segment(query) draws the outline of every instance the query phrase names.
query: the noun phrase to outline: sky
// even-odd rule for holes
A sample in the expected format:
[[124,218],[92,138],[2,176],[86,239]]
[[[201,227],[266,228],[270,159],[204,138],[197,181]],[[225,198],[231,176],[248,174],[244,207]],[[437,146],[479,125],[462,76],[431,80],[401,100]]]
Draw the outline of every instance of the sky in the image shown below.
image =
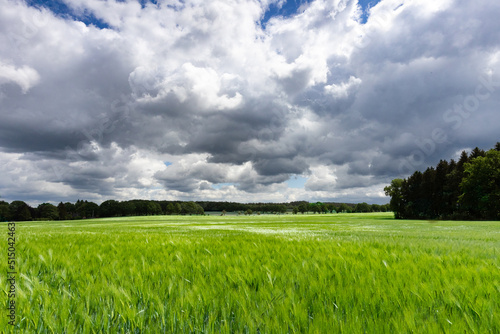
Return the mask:
[[391,180],[437,164],[440,159],[456,159],[463,149],[492,148],[500,138],[500,5],[497,0],[396,0],[366,1],[346,0],[227,0],[221,1],[183,0],[148,1],[80,0],[0,0],[0,196],[3,201],[23,200],[32,205],[82,199],[99,203],[108,199],[198,200],[260,202],[318,201],[388,203],[383,189]]

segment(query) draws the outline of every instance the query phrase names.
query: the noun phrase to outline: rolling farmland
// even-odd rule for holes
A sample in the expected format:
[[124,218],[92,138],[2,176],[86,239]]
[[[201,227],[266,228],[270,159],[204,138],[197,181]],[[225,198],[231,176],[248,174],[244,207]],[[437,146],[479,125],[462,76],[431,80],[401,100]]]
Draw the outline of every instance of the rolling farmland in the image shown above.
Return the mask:
[[[16,294],[17,314],[16,327],[8,326],[6,316],[0,317],[0,327],[15,332],[39,333],[364,333],[444,332],[449,333],[500,333],[500,222],[426,221],[393,220],[390,213],[366,214],[226,216],[155,216],[116,218],[78,221],[28,222],[16,223],[17,271]],[[5,259],[0,265],[3,273],[8,271]],[[6,291],[7,283],[2,275],[2,288]]]

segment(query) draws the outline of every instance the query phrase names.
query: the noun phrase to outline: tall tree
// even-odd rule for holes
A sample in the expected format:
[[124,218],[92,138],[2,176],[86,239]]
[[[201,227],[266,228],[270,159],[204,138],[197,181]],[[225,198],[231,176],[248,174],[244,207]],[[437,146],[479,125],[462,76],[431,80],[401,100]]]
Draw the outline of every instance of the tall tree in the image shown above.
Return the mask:
[[15,221],[25,221],[32,220],[31,210],[29,205],[22,201],[14,201],[10,204],[9,208],[11,219]]
[[348,213],[352,212],[351,206],[350,208],[347,204],[343,203],[341,203],[338,208],[338,212],[344,212]]
[[83,200],[81,204],[80,202],[80,206],[76,209],[76,214],[81,218],[93,218],[97,216],[99,216],[99,205],[93,202],[84,201],[83,203]]
[[390,210],[394,212],[396,219],[401,219],[403,214],[404,208],[404,204],[402,194],[403,179],[398,178],[391,181],[390,185],[384,188],[385,194],[386,196],[390,196],[391,198],[389,205],[390,206]]
[[150,215],[160,215],[162,212],[160,204],[154,201],[149,201],[148,205],[147,206],[147,214]]
[[7,221],[11,220],[11,214],[9,208],[9,203],[4,201],[0,201],[0,221]]
[[361,203],[356,204],[355,209],[354,211],[360,213],[364,213],[371,212],[371,208],[370,205],[365,202]]
[[480,217],[486,219],[500,219],[500,151],[491,150],[486,153],[484,157],[479,156],[471,160],[471,162],[465,164],[464,177],[460,185],[460,187],[463,193],[459,199],[464,208],[472,217]]
[[57,207],[49,203],[42,203],[37,207],[40,217],[40,218],[53,220],[57,220],[59,217],[59,211]]
[[308,210],[309,204],[308,202],[305,202],[301,203],[298,207],[299,212],[301,212],[303,214],[307,212]]
[[105,217],[111,217],[120,216],[122,215],[120,203],[118,201],[114,200],[109,200],[102,202],[100,206],[99,207],[100,216]]
[[57,207],[58,213],[58,217],[60,220],[64,220],[69,219],[69,216],[65,206],[63,202],[60,202]]
[[500,219],[500,168],[499,163],[500,143],[497,143],[494,149],[487,152],[476,147],[469,155],[463,151],[458,162],[441,160],[435,169],[429,166],[424,173],[417,171],[405,180],[397,179],[393,180],[390,186],[385,188],[386,195],[391,196],[391,202],[390,206],[397,218],[427,219],[432,218],[471,219]]

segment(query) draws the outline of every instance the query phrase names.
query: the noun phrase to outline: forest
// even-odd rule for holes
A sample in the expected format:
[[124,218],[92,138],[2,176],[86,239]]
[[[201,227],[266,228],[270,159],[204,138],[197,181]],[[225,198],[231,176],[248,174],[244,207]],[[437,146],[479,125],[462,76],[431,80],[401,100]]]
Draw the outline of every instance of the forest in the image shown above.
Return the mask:
[[62,220],[85,219],[107,217],[139,216],[156,215],[202,215],[211,213],[224,214],[228,213],[245,214],[267,214],[304,213],[369,212],[389,212],[389,203],[384,205],[361,203],[356,204],[346,203],[330,203],[299,201],[287,203],[243,203],[219,201],[163,201],[134,199],[126,201],[106,200],[99,205],[93,202],[85,200],[78,200],[74,203],[68,202],[60,202],[57,206],[50,203],[42,203],[36,207],[32,207],[23,201],[16,200],[12,202],[0,201],[0,221]]
[[391,197],[390,208],[395,213],[395,217],[401,219],[442,219],[465,220],[500,220],[500,141],[492,149],[485,151],[476,147],[469,155],[463,150],[458,161],[450,160],[451,161],[441,160],[436,167],[429,167],[424,172],[416,171],[409,177],[405,179],[395,179],[384,189],[387,196]]

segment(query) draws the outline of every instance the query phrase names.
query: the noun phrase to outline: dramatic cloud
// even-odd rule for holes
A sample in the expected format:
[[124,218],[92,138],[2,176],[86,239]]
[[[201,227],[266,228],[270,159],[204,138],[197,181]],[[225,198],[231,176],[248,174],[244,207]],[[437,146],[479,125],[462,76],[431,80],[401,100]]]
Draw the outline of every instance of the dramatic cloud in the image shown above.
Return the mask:
[[[257,201],[323,200],[386,203],[382,188],[393,179],[434,164],[442,158],[455,158],[458,151],[477,146],[490,149],[500,139],[498,133],[500,98],[500,4],[493,0],[476,3],[463,0],[375,1],[370,8],[354,0],[318,0],[301,2],[291,11],[291,2],[246,0],[235,1],[142,1],[60,0],[58,6],[39,5],[37,1],[0,0],[0,194],[6,200],[20,199],[35,203],[83,198],[99,202],[109,198],[191,199]],[[299,186],[292,185],[294,179],[305,181]]]

